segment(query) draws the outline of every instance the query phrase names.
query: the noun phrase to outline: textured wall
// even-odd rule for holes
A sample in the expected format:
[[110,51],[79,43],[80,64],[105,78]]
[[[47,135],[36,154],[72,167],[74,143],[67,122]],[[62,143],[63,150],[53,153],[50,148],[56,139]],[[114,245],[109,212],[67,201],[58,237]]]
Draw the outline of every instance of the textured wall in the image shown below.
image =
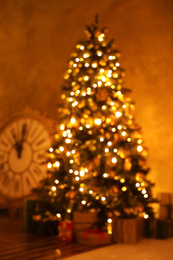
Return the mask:
[[151,171],[149,176],[156,184],[156,191],[172,191],[173,181],[173,155],[172,151],[173,143],[173,127],[172,116],[173,104],[172,100],[173,90],[172,86],[173,82],[172,76],[173,64],[173,0],[147,0],[143,1],[135,0],[89,0],[85,1],[75,0],[0,0],[0,118],[1,126],[9,118],[27,107],[37,110],[48,117],[56,120],[58,116],[56,108],[60,94],[61,87],[63,83],[63,73],[66,67],[68,58],[76,42],[84,36],[85,25],[93,21],[96,13],[99,13],[100,25],[108,28],[110,37],[115,38],[117,48],[122,52],[121,65],[126,71],[125,86],[132,90],[132,98],[136,104],[135,118],[142,128],[145,143],[149,150],[149,164]]

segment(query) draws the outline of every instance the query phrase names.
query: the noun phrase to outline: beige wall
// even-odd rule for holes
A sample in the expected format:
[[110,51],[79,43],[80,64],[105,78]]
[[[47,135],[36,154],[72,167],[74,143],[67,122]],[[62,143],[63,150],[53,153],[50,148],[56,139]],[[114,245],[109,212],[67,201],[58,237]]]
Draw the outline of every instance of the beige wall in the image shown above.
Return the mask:
[[58,118],[57,106],[63,81],[63,73],[66,67],[68,58],[76,42],[84,36],[85,25],[93,21],[96,13],[99,13],[100,25],[108,28],[110,37],[115,38],[117,47],[122,52],[121,65],[126,71],[125,86],[132,90],[132,98],[136,104],[135,118],[142,128],[145,143],[149,150],[149,165],[151,169],[149,177],[156,184],[155,191],[172,191],[173,183],[173,124],[172,120],[173,102],[172,98],[173,90],[173,18],[173,1],[169,0],[86,0],[0,0],[0,121],[1,127],[4,122],[15,114],[21,112],[27,107],[42,114],[54,120]]

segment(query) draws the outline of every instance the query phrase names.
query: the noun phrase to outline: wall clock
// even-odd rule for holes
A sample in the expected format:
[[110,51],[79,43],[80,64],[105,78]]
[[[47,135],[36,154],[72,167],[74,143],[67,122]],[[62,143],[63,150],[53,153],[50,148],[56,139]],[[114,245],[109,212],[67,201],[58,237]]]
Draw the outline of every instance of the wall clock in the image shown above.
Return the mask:
[[50,146],[50,136],[48,131],[42,123],[38,120],[34,118],[26,117],[16,117],[3,127],[0,136],[0,191],[5,197],[12,198],[16,199],[24,197],[32,193],[31,192],[32,188],[37,187],[40,180],[46,176],[46,164],[44,163],[46,159],[46,151]]

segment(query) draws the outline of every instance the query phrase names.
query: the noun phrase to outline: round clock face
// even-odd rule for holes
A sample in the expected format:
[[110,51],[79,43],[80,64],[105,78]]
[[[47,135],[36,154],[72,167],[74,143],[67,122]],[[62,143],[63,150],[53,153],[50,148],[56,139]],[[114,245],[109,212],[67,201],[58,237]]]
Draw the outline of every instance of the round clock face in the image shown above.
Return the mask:
[[44,163],[46,159],[45,155],[46,151],[50,146],[50,137],[48,132],[44,126],[38,120],[31,118],[26,118],[24,117],[15,119],[4,128],[0,135],[0,192],[4,195],[10,198],[21,198],[30,194],[32,189],[38,186],[38,184],[46,175],[46,164]]

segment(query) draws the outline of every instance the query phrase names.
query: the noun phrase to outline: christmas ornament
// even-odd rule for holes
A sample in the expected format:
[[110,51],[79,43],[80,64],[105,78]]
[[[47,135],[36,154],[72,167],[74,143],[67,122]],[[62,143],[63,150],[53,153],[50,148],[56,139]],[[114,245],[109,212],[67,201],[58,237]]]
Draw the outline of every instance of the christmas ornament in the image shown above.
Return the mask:
[[73,200],[75,198],[76,194],[76,192],[74,191],[68,191],[67,193],[66,191],[65,197],[70,200]]
[[96,101],[98,102],[102,101],[106,101],[107,98],[109,94],[107,90],[104,88],[100,88],[97,90],[96,97]]
[[130,171],[132,169],[132,165],[131,160],[132,159],[129,158],[125,159],[125,161],[123,167],[125,171]]

